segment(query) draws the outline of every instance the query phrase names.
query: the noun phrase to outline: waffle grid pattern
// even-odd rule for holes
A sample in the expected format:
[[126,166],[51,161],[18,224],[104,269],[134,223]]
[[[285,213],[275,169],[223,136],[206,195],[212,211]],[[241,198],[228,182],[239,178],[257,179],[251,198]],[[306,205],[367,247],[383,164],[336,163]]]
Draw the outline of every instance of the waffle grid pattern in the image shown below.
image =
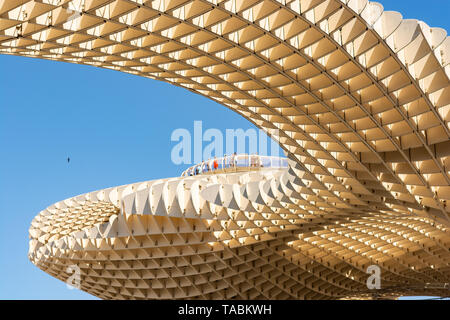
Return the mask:
[[[195,285],[201,278],[178,277],[179,282],[172,279],[168,268],[159,292],[138,288],[106,294],[105,298],[143,297],[148,298],[175,297],[237,297],[298,298],[341,297],[355,291],[362,292],[363,266],[370,261],[381,266],[392,288],[422,288],[427,283],[448,283],[448,240],[450,181],[449,81],[450,41],[444,29],[430,27],[418,20],[403,20],[400,13],[384,11],[382,5],[364,0],[248,0],[244,1],[168,0],[147,1],[141,0],[0,0],[0,53],[34,57],[102,67],[168,82],[205,96],[235,111],[277,139],[291,160],[290,172],[270,179],[276,186],[261,204],[269,216],[261,220],[294,221],[264,230],[259,240],[250,234],[223,239],[210,232],[202,232],[199,240],[216,237],[223,247],[219,253],[199,255],[198,274],[209,274],[207,258],[219,262],[230,272],[229,277],[219,276],[222,290],[205,289],[210,283]],[[35,238],[67,238],[92,228],[91,224],[107,227],[102,219],[142,219],[156,228],[169,221],[194,214],[196,208],[170,207],[165,219],[150,221],[147,214],[135,214],[132,208],[123,210],[125,200],[119,197],[112,204],[123,213],[107,216],[115,211],[107,203],[95,202],[104,214],[77,229],[61,228],[61,235],[40,235]],[[253,265],[266,262],[265,287],[246,279],[245,270]],[[201,189],[195,193],[178,190],[194,203],[203,201]],[[249,188],[263,198],[266,193],[262,176],[259,187]],[[238,206],[234,203],[224,207],[232,224],[239,220],[228,212]],[[97,249],[108,240],[85,241],[80,242]],[[240,187],[228,182],[223,185],[234,196]],[[309,258],[317,268],[304,266],[300,256]],[[40,248],[51,247],[57,241],[42,240]],[[272,214],[286,214],[288,218],[270,218]],[[171,280],[177,294],[168,294]],[[212,206],[219,206],[212,197],[206,202]],[[312,276],[309,284],[300,270]],[[42,265],[48,268],[59,263],[53,261]],[[176,257],[164,263],[177,265]],[[257,214],[259,208],[242,211]],[[335,268],[338,259],[344,266]],[[62,278],[61,271],[52,274]],[[125,276],[135,277],[130,270]],[[267,246],[259,252],[258,245]]]

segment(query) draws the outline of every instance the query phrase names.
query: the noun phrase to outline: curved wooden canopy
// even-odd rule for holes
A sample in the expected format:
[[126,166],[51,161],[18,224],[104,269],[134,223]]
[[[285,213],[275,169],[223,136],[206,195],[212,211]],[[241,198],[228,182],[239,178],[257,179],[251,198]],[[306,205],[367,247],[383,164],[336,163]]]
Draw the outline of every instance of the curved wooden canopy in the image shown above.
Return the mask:
[[[120,187],[69,199],[44,210],[34,221],[31,228],[30,259],[44,270],[61,279],[68,278],[63,266],[83,262],[84,290],[104,298],[336,298],[365,295],[365,268],[374,263],[382,268],[385,295],[428,294],[448,295],[450,252],[449,217],[450,183],[450,132],[448,124],[450,112],[450,41],[445,31],[416,20],[404,20],[398,12],[385,12],[380,4],[361,0],[212,0],[39,0],[0,0],[0,53],[35,57],[103,67],[168,82],[203,95],[237,112],[276,138],[291,160],[289,171],[277,170],[262,174],[233,174],[211,177],[179,178]],[[150,206],[139,211],[131,199],[138,199],[141,191]],[[208,193],[191,186],[204,185]],[[217,196],[228,200],[216,204]],[[105,231],[117,228],[115,236]],[[201,251],[204,246],[213,252]]]

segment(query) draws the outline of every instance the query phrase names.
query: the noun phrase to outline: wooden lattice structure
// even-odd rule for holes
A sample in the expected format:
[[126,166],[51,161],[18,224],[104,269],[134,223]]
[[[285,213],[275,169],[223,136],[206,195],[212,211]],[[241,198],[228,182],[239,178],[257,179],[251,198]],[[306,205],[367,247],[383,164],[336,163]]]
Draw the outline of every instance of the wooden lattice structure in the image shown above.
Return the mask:
[[448,201],[450,197],[450,132],[448,124],[450,113],[450,41],[445,31],[415,20],[404,20],[398,12],[385,12],[380,4],[363,0],[156,0],[0,0],[0,53],[42,58],[107,68],[168,82],[205,96],[237,112],[269,134],[279,133],[276,138],[290,159],[290,169],[177,178],[146,182],[94,192],[60,202],[41,212],[32,222],[29,258],[41,269],[62,280],[68,279],[67,265],[77,264],[82,270],[82,289],[102,298],[208,298],[331,299],[371,295],[366,288],[366,266],[377,265],[381,268],[382,288],[376,296],[421,295],[448,295],[450,278],[450,222]]

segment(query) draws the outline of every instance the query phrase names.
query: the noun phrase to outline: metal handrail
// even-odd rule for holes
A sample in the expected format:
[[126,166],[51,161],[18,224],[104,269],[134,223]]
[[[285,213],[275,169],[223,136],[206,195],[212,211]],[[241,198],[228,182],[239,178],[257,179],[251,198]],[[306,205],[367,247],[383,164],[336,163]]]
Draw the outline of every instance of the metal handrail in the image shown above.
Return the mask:
[[[238,155],[231,155],[224,157],[215,158],[204,161],[189,168],[184,171],[181,176],[183,177],[188,176],[192,176],[214,171],[225,170],[240,168],[288,168],[288,163],[287,158],[283,158],[274,156],[253,155],[245,154],[240,154]],[[217,161],[217,168],[214,168],[214,161]]]

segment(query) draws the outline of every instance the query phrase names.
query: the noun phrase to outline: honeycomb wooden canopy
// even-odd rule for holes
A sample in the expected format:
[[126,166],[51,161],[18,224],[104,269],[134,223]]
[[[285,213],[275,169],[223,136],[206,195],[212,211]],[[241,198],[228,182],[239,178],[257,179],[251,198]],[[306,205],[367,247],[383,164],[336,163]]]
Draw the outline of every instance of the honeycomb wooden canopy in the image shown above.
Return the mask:
[[332,299],[370,295],[365,285],[367,265],[378,265],[382,271],[382,288],[377,294],[382,296],[415,295],[448,295],[450,253],[449,218],[450,182],[450,133],[448,123],[450,115],[450,41],[445,30],[430,27],[422,21],[402,19],[401,13],[384,11],[381,4],[364,0],[133,0],[0,0],[0,53],[34,57],[102,67],[168,82],[205,96],[235,111],[277,139],[291,161],[288,169],[175,178],[141,183],[94,192],[60,202],[41,212],[32,222],[29,258],[41,269],[62,280],[69,276],[65,267],[76,263],[82,269],[82,289],[102,298],[207,298]]

